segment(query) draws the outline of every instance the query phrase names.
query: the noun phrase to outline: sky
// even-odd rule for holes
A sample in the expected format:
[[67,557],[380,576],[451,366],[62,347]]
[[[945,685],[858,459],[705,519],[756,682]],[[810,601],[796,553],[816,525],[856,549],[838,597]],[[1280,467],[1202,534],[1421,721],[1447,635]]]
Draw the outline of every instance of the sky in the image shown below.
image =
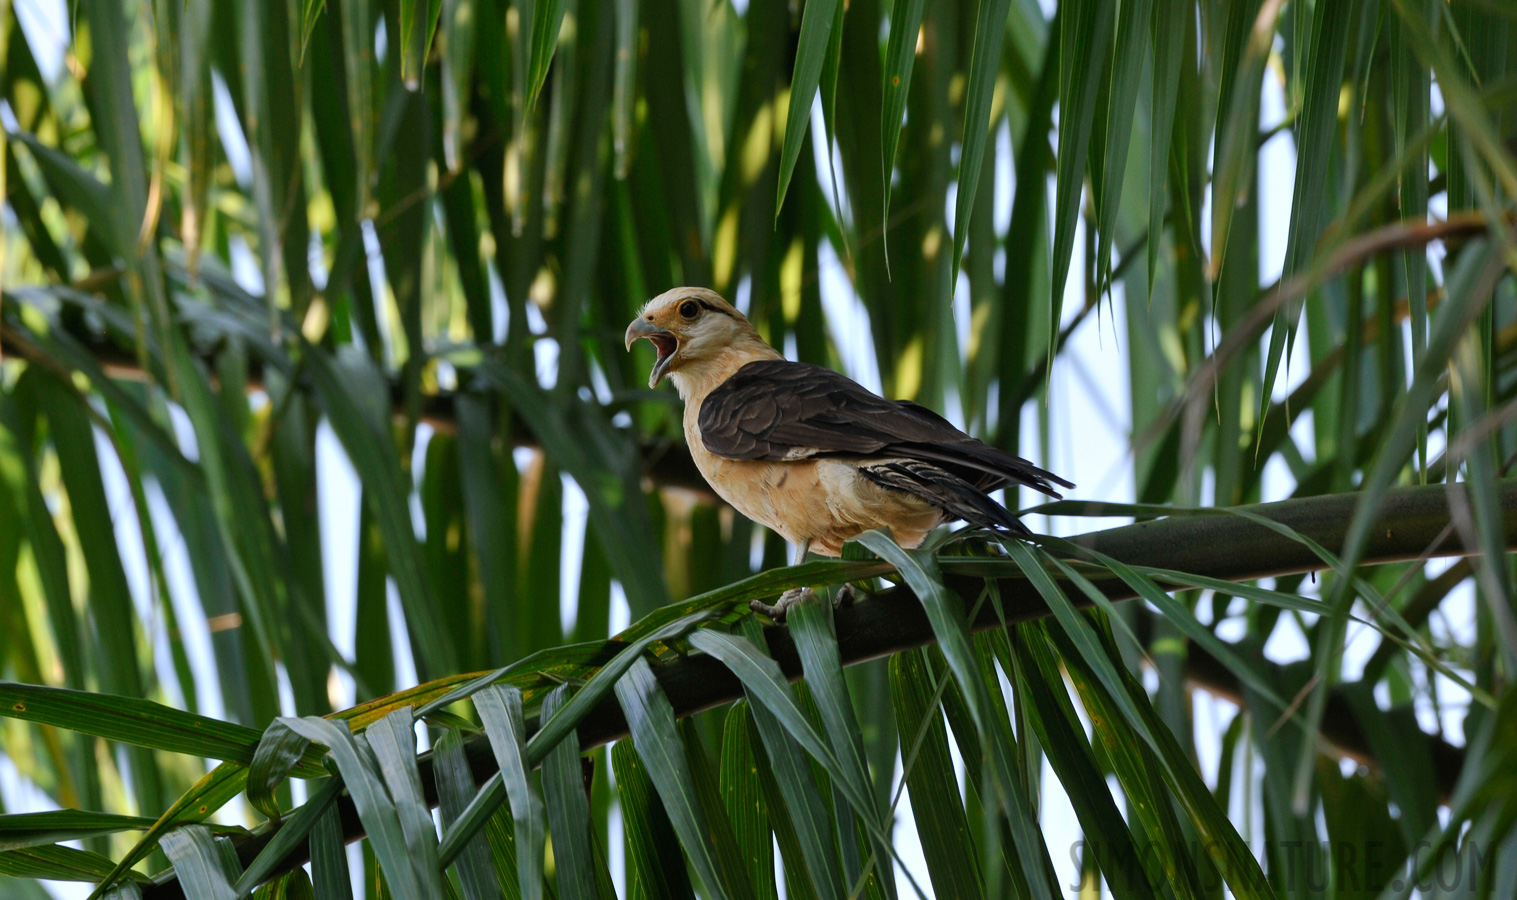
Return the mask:
[[[1135,499],[1132,466],[1126,452],[1131,427],[1124,302],[1114,302],[1109,315],[1089,318],[1073,335],[1051,378],[1049,457],[1038,462],[1081,486],[1074,496],[1130,503]],[[317,433],[319,513],[325,551],[328,611],[333,643],[346,656],[353,655],[359,486],[355,472],[330,427],[323,423]],[[149,507],[162,549],[169,590],[196,676],[196,701],[202,714],[226,717],[211,655],[210,628],[199,608],[183,541],[156,484],[148,486]],[[834,249],[823,243],[819,289],[844,372],[875,391],[880,387],[879,369],[868,334],[868,315],[852,290]],[[1282,270],[1296,156],[1289,132],[1281,131],[1264,146],[1260,162],[1260,284],[1274,282]],[[127,484],[107,438],[96,435],[101,459],[107,462],[106,485],[132,591],[160,663],[168,663],[167,630],[155,610],[137,521]],[[1075,886],[1078,866],[1069,850],[1080,834],[1067,796],[1045,763],[1042,823],[1061,885]],[[46,77],[58,71],[69,31],[62,0],[15,0],[16,10]],[[577,485],[566,476],[561,608],[568,627],[572,621],[588,507]],[[1237,708],[1199,691],[1195,695],[1198,758],[1207,781],[1214,784],[1220,752],[1219,737]],[[247,148],[220,77],[214,82],[218,129],[235,177],[246,186],[251,176]],[[10,759],[0,756],[0,797],[11,812],[52,808],[48,797],[19,774]],[[896,837],[903,864],[931,894],[907,794],[896,811]],[[1307,657],[1309,649],[1299,629],[1287,616],[1265,650],[1278,663]],[[997,178],[995,205],[1000,212],[1010,209],[1012,153],[1009,131],[1003,126],[994,148],[1003,177]],[[1444,605],[1448,627],[1463,635],[1473,629],[1473,593],[1468,586]],[[1443,729],[1457,741],[1467,694],[1442,679]],[[1352,629],[1344,657],[1345,678],[1356,675],[1376,643],[1367,629]],[[1065,321],[1076,313],[1083,290],[1083,221],[1066,287]],[[1261,95],[1261,127],[1266,131],[1285,116],[1284,98],[1278,81],[1267,77]],[[1275,459],[1264,473],[1263,500],[1284,499],[1295,485],[1284,464]],[[251,291],[261,291],[259,266],[244,243],[233,249],[233,274]],[[1063,518],[1031,523],[1034,529],[1065,535],[1126,522]],[[1037,456],[1040,444],[1036,409],[1024,409],[1024,455]],[[416,671],[405,639],[394,640],[398,676],[414,684]],[[352,705],[354,693],[350,677],[334,673],[329,689],[337,706]],[[1290,391],[1307,373],[1300,355],[1274,388],[1277,399]],[[629,625],[628,607],[618,588],[613,597],[612,635]],[[1303,416],[1292,432],[1308,458],[1313,454],[1310,416]],[[548,381],[553,377],[557,353],[540,341],[539,372]],[[415,443],[414,471],[422,472],[430,429],[422,424]],[[397,638],[405,632],[405,620],[391,585],[390,624]],[[612,823],[611,857],[620,888],[620,817]],[[193,459],[194,435],[182,413],[175,418],[179,439]],[[185,702],[170,665],[160,665],[170,701]],[[372,233],[367,243],[374,283],[385,282]],[[967,341],[967,291],[958,291],[961,340]],[[84,897],[77,885],[47,885],[59,897]],[[231,822],[247,814],[239,800],[217,818]],[[830,163],[824,141],[813,141],[820,172]],[[1425,729],[1438,724],[1430,702],[1419,709]],[[418,500],[413,497],[413,516],[419,537],[426,531]],[[1244,822],[1245,838],[1260,836],[1261,822]],[[822,135],[819,103],[813,110],[812,134]],[[902,897],[914,894],[904,874],[897,874]],[[493,279],[498,302],[504,306],[503,288]],[[286,689],[282,704],[292,714],[293,705]],[[1440,571],[1447,563],[1434,562],[1429,573]],[[962,424],[952,407],[944,412]]]

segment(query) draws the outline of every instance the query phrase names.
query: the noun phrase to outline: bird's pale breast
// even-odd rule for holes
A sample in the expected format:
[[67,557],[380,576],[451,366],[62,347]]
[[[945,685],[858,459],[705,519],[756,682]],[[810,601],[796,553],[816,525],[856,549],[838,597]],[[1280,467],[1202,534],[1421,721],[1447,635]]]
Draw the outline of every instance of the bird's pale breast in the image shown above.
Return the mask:
[[812,551],[829,556],[840,555],[843,543],[872,528],[890,528],[898,542],[907,547],[917,546],[929,531],[942,521],[942,512],[917,497],[877,486],[861,476],[855,462],[838,459],[780,461],[724,459],[709,452],[701,441],[698,423],[700,399],[687,397],[683,425],[694,462],[715,491],[742,514],[776,531],[792,544],[810,542]]

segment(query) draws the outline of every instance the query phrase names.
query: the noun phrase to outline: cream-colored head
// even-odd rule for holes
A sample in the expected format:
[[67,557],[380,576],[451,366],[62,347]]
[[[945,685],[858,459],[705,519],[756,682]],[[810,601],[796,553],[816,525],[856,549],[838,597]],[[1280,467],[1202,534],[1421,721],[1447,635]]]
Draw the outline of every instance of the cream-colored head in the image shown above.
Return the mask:
[[628,350],[639,338],[646,338],[655,346],[658,356],[649,378],[649,387],[656,387],[667,373],[683,396],[687,396],[687,387],[720,375],[723,380],[739,365],[753,359],[776,358],[780,355],[766,344],[743,315],[712,290],[696,287],[680,287],[668,291],[648,301],[626,330],[625,340]]

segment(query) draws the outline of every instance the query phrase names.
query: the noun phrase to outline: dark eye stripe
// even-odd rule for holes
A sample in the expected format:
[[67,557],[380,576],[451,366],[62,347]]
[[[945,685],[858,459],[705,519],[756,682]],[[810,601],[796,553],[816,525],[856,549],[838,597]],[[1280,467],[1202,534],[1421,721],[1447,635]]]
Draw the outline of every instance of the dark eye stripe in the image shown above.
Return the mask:
[[705,299],[698,299],[697,301],[702,308],[708,311],[715,312],[735,318],[732,312],[722,307],[716,305]]

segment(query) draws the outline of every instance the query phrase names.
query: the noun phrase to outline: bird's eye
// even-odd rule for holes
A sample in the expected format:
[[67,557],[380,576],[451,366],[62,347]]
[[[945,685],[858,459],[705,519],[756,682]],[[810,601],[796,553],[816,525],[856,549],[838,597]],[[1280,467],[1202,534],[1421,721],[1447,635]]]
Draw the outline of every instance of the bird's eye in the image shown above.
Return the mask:
[[687,319],[693,319],[698,315],[699,309],[696,301],[688,300],[681,304],[679,311],[682,316]]

